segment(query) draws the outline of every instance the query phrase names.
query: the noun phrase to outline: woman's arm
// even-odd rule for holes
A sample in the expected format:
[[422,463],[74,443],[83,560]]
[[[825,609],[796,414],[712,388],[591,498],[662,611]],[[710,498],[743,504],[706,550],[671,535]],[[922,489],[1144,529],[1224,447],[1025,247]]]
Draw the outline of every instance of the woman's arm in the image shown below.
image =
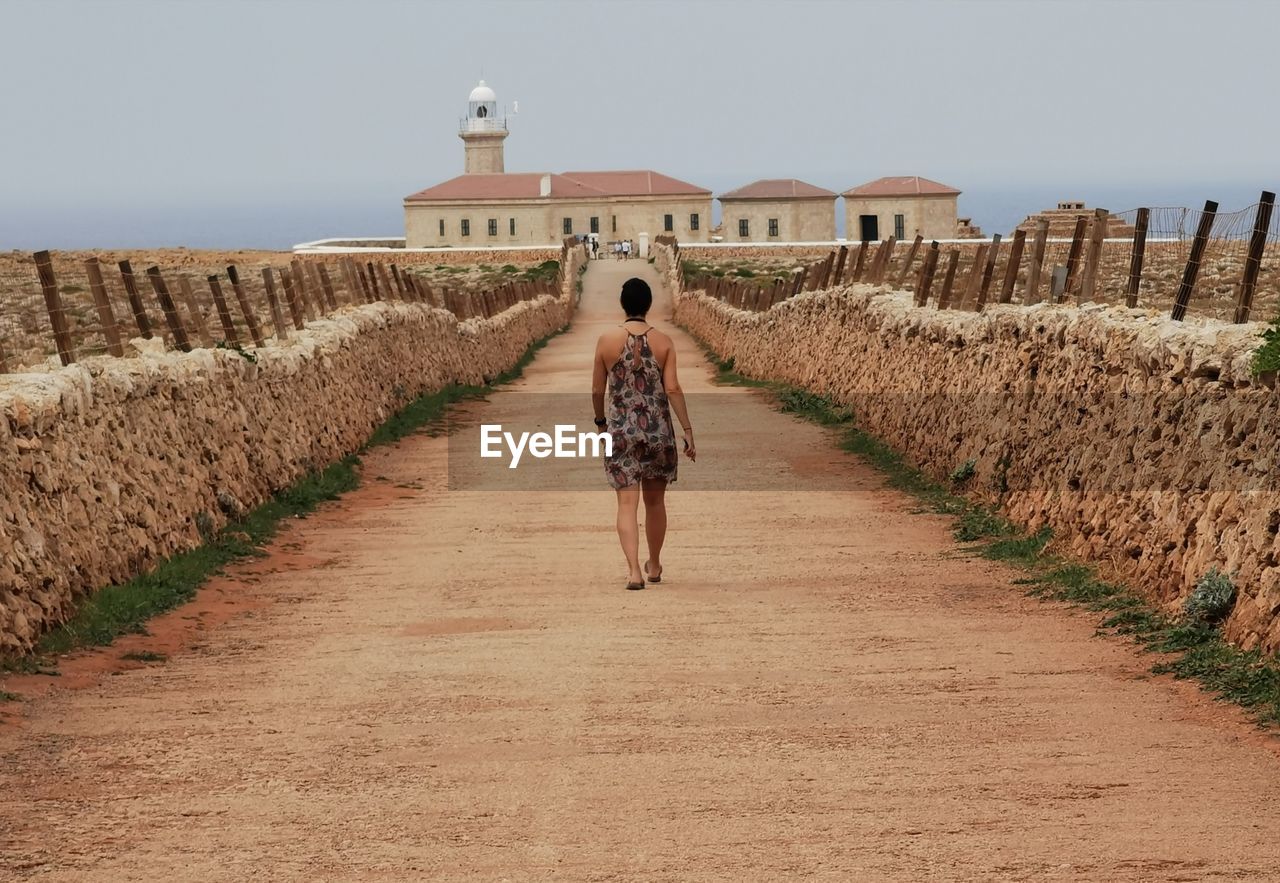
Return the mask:
[[607,383],[607,370],[601,354],[601,348],[599,340],[593,358],[592,401],[595,419],[599,421],[605,418],[604,399]]
[[694,442],[693,430],[689,419],[685,397],[679,383],[676,360],[676,349],[672,342],[663,369],[663,385],[670,404],[683,428],[683,434],[685,445],[685,451],[690,460],[696,460],[696,450]]

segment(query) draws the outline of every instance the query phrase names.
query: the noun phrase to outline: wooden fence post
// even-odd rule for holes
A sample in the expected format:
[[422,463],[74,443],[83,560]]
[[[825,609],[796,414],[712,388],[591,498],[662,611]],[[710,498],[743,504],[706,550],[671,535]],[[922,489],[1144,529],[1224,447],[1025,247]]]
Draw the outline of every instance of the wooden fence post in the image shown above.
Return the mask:
[[1044,259],[1049,222],[1047,218],[1041,218],[1037,221],[1030,266],[1024,290],[1023,303],[1029,305],[1039,303],[1039,288]]
[[266,267],[261,270],[270,314],[277,340],[283,342],[288,340],[288,331],[284,320],[277,293],[272,276],[272,271],[270,267]]
[[923,241],[923,236],[918,233],[915,237],[897,277],[894,286],[896,288],[901,288],[909,272],[918,251]]
[[952,248],[948,255],[948,263],[944,278],[942,290],[940,294],[937,308],[941,310],[950,308],[953,284],[959,258],[959,249]]
[[989,247],[985,242],[978,247],[968,274],[962,296],[957,305],[959,307],[967,307],[971,301],[976,303]]
[[315,299],[319,306],[319,310],[322,316],[326,315],[336,309],[336,303],[331,303],[327,292],[323,286],[317,268],[317,262],[307,261],[302,264],[307,275],[310,288],[315,294]]
[[321,288],[330,307],[330,311],[336,311],[338,304],[334,288],[324,263],[319,263],[316,267],[316,271],[320,281]]
[[225,268],[235,296],[255,346],[261,347],[266,345],[260,324],[242,283],[235,265],[230,265]]
[[983,311],[987,302],[1001,242],[1001,233],[993,235],[984,268],[980,287],[975,307],[976,311]]
[[145,339],[152,339],[154,335],[153,329],[136,284],[136,280],[129,261],[124,259],[118,263],[122,281],[140,335]]
[[820,289],[828,289],[836,257],[836,253],[833,249],[822,264],[821,279],[817,287]]
[[893,256],[897,241],[895,237],[890,237],[882,243],[884,244],[883,252],[875,268],[874,276],[872,280],[873,284],[882,284],[891,262]]
[[1135,309],[1138,305],[1138,299],[1144,260],[1145,246],[1148,231],[1150,212],[1150,208],[1139,208],[1137,212],[1126,296],[1126,306]]
[[350,259],[344,258],[339,260],[338,264],[342,274],[348,302],[352,304],[358,304],[363,302],[363,296],[357,293],[357,287],[358,284],[354,278],[351,267],[352,265]]
[[213,346],[214,342],[211,336],[194,294],[189,278],[185,274],[178,277],[178,285],[192,322],[203,347],[208,348]]
[[915,294],[915,306],[922,307],[927,304],[939,256],[939,243],[933,239],[929,248],[923,260]]
[[285,299],[295,330],[302,331],[305,327],[305,316],[298,300],[296,289],[290,271],[283,267],[278,270],[284,290]]
[[[365,266],[353,261],[353,271],[359,284],[362,296],[365,303],[370,304],[377,300],[376,293],[373,286],[372,277],[366,271]],[[368,268],[371,272],[371,263]]]
[[1002,284],[999,302],[1005,304],[1010,303],[1020,267],[1026,239],[1026,231],[1022,229],[1015,230],[1013,243],[1011,247]]
[[386,293],[389,301],[393,293],[393,290],[385,264],[379,261],[376,266],[382,288]]
[[365,265],[372,302],[381,301],[389,297],[389,292],[385,292],[381,291],[373,261],[367,261]]
[[76,361],[69,324],[57,285],[50,253],[46,250],[34,254],[38,275],[50,319],[58,355],[63,366],[70,365]]
[[1261,195],[1255,219],[1253,230],[1237,296],[1237,301],[1233,319],[1234,323],[1244,323],[1249,321],[1251,309],[1274,206],[1275,194],[1265,190]]
[[838,252],[838,256],[833,275],[833,284],[839,286],[843,280],[849,250],[847,245],[840,245]]
[[1183,320],[1197,280],[1201,261],[1219,205],[1211,200],[1207,200],[1199,222],[1188,260],[1170,317],[1177,322]]
[[109,354],[116,357],[122,357],[124,353],[119,326],[115,318],[98,257],[94,257],[85,261],[84,264]]
[[1094,212],[1093,226],[1090,232],[1088,247],[1086,253],[1082,277],[1077,300],[1077,304],[1092,300],[1095,296],[1102,252],[1110,214],[1106,209],[1098,208]]
[[865,281],[869,284],[875,284],[877,273],[884,251],[887,240],[881,240],[877,245],[865,269]]
[[1088,223],[1087,217],[1082,216],[1077,219],[1067,260],[1066,269],[1066,278],[1059,301],[1064,301],[1069,292],[1073,289],[1079,265],[1079,260]]
[[865,257],[868,245],[865,241],[859,244],[852,272],[852,282],[856,283],[860,281],[864,270]]
[[315,303],[316,299],[313,294],[308,294],[304,271],[300,260],[296,258],[291,261],[291,277],[296,293],[296,297],[304,312],[307,321],[315,321],[323,312],[323,307],[317,310]]
[[205,277],[223,329],[224,342],[233,347],[240,346],[238,334],[224,294],[221,287],[218,275],[214,274]]
[[145,271],[160,304],[176,348],[183,352],[190,352],[192,348],[184,326],[174,301],[163,278],[161,270],[158,266],[152,266]]

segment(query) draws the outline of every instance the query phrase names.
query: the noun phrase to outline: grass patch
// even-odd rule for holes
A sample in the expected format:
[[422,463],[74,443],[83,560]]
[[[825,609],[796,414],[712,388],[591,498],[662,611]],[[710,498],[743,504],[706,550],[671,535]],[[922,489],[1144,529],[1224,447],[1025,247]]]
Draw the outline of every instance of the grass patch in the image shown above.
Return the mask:
[[[322,504],[356,488],[360,484],[359,457],[353,454],[321,470],[310,473],[251,512],[217,532],[207,535],[202,545],[162,560],[154,569],[123,584],[104,587],[85,599],[70,620],[41,637],[34,655],[0,659],[0,671],[50,674],[51,657],[82,647],[108,645],[121,634],[144,633],[146,620],[189,601],[207,579],[235,561],[261,554],[263,546],[275,536],[286,519],[304,517]],[[364,449],[396,441],[422,428],[437,425],[452,402],[479,397],[517,378],[551,337],[562,332],[563,328],[531,345],[514,366],[484,386],[453,385],[413,400],[373,432]],[[127,654],[122,658],[137,658],[141,661],[164,661],[141,657],[148,654]]]
[[[1165,658],[1152,666],[1153,673],[1194,680],[1220,700],[1232,702],[1248,710],[1262,727],[1280,727],[1280,660],[1227,644],[1218,628],[1228,596],[1235,597],[1228,577],[1213,570],[1201,579],[1183,617],[1168,616],[1128,588],[1101,580],[1092,567],[1061,558],[1050,551],[1051,531],[1046,527],[1030,533],[987,506],[965,499],[906,462],[898,451],[856,426],[856,415],[827,397],[790,386],[747,378],[736,372],[733,358],[724,359],[702,346],[717,370],[717,383],[767,388],[775,394],[781,410],[839,430],[839,447],[857,455],[886,476],[888,485],[917,497],[929,511],[952,516],[955,539],[969,544],[966,551],[1024,569],[1029,574],[1016,582],[1029,587],[1028,595],[1073,604],[1101,614],[1099,633],[1125,635],[1146,651],[1160,654]],[[972,478],[973,468],[968,462],[950,475],[957,488]]]
[[0,690],[0,702],[13,702],[20,701],[21,697],[18,695],[4,690]]

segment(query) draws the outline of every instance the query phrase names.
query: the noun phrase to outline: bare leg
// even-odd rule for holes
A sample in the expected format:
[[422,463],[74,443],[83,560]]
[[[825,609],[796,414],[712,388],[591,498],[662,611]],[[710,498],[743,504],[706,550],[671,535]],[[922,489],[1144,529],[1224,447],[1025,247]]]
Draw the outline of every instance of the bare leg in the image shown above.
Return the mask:
[[645,479],[643,483],[643,497],[645,509],[645,530],[648,549],[650,573],[655,576],[661,575],[661,554],[667,528],[667,515],[665,507],[665,493],[667,482],[660,479]]
[[639,531],[637,514],[641,491],[638,485],[616,490],[618,500],[617,527],[620,543],[629,567],[629,580],[633,582],[644,582],[644,576],[639,563],[638,552]]

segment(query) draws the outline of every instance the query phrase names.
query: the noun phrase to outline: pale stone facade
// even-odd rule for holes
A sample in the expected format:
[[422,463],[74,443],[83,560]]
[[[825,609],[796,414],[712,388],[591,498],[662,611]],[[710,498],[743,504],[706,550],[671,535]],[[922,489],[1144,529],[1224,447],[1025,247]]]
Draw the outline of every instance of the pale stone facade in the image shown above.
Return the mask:
[[404,198],[406,244],[407,248],[518,246],[558,244],[568,235],[597,234],[603,242],[671,234],[685,242],[707,242],[712,220],[711,191],[650,170],[551,173],[505,173],[503,146],[507,133],[506,119],[500,115],[494,91],[481,81],[469,97],[468,116],[462,120],[458,132],[465,145],[465,174]]
[[552,198],[433,201],[405,200],[406,246],[410,248],[523,245],[542,245],[561,242],[565,236],[597,232],[602,242],[626,239],[637,240],[642,232],[651,238],[669,232],[683,242],[706,242],[711,219],[711,193],[686,196],[655,196],[565,200]]
[[926,179],[912,176],[879,179],[844,192],[846,238],[852,241],[881,240],[891,237],[908,240],[920,235],[927,239],[950,239],[958,236],[957,199],[961,191]]
[[759,181],[720,195],[723,236],[724,241],[783,242],[829,241],[835,240],[835,193],[794,179],[771,179]]

